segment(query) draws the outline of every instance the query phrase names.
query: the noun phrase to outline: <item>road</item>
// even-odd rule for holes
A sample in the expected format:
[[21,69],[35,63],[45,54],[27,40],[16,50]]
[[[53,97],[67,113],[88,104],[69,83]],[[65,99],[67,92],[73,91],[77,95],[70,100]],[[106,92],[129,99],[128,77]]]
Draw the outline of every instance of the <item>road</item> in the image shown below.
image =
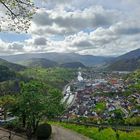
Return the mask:
[[52,128],[52,136],[51,140],[92,140],[82,135],[68,129],[66,129],[62,127],[53,125]]
[[[67,104],[67,108],[71,107],[74,103],[77,96],[77,93],[75,93],[73,98],[71,102],[69,104],[68,101],[70,99],[72,95],[70,93],[68,97],[69,98],[65,98],[67,99],[62,102],[65,102]],[[66,85],[63,90],[63,95],[66,94],[66,89],[67,91],[68,86],[70,86],[74,83],[72,81]],[[63,98],[64,100],[64,97]]]

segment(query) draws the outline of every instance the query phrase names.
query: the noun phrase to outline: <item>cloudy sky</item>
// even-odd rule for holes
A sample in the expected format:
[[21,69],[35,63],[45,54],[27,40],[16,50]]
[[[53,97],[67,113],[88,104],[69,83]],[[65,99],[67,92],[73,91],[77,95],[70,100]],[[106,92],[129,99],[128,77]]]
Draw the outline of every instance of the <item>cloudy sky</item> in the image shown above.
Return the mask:
[[36,0],[36,4],[40,7],[31,22],[31,25],[29,29],[28,34],[20,34],[4,32],[0,32],[0,55],[4,55],[24,53],[49,52],[73,52],[81,54],[99,55],[106,56],[117,56],[138,48],[140,48],[140,0],[44,0],[40,1]]

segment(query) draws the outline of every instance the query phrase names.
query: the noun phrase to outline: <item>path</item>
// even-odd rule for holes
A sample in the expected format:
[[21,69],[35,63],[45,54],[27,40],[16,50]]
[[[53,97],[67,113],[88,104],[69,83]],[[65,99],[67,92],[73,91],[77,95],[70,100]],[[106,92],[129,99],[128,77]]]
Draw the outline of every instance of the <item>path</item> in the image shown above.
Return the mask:
[[[0,128],[0,140],[9,140],[9,138],[10,134],[8,130]],[[26,139],[20,136],[18,136],[13,133],[11,133],[11,140],[26,140]]]
[[53,124],[52,129],[52,139],[50,140],[92,140],[82,135],[68,129],[63,128],[59,126],[54,126]]

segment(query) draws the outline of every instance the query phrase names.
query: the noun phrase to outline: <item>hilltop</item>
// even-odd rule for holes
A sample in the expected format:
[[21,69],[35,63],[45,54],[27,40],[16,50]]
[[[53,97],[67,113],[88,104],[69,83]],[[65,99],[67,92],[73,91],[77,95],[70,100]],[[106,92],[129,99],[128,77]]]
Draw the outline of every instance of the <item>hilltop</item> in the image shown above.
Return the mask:
[[85,65],[85,66],[89,66],[91,67],[96,65],[103,64],[115,58],[111,57],[98,56],[88,55],[82,55],[75,53],[31,53],[33,54],[29,53],[31,54],[24,54],[14,55],[6,56],[2,56],[0,57],[6,60],[11,62],[18,63],[22,61],[23,63],[23,61],[27,61],[28,59],[37,58],[44,58],[49,60],[54,61],[59,64],[75,62],[79,62]]
[[122,71],[133,71],[140,68],[140,49],[136,49],[138,50],[134,50],[123,55],[118,57],[112,61],[108,67],[109,70]]
[[39,67],[46,68],[54,67],[58,65],[56,62],[43,58],[33,58],[20,62],[20,64],[28,67],[33,67],[31,68],[35,67]]
[[20,71],[25,69],[27,67],[24,67],[24,66],[13,63],[12,63],[0,58],[0,65],[8,67],[10,70],[16,71]]

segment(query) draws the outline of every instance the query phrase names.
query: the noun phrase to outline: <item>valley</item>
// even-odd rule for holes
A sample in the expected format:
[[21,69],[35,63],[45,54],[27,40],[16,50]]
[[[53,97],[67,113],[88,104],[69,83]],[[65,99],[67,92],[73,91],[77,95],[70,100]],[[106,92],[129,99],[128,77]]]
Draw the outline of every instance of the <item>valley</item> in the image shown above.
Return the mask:
[[[139,120],[140,112],[139,108],[140,104],[140,98],[139,91],[135,91],[135,92],[128,86],[130,86],[132,81],[128,81],[130,80],[123,78],[128,75],[128,72],[114,72],[110,73],[106,72],[99,73],[101,72],[84,71],[84,76],[79,82],[79,76],[69,84],[65,90],[64,99],[63,101],[67,102],[68,106],[68,110],[66,111],[64,115],[61,119],[64,121],[70,121],[85,122],[99,124],[126,125],[138,125],[133,122],[129,122],[129,118],[134,118],[138,121]],[[79,72],[81,77],[81,72]]]
[[[0,120],[1,126],[5,128],[17,128],[25,134],[26,127],[20,126],[23,125],[20,121],[20,119],[25,119],[20,116],[18,116],[21,107],[19,105],[21,103],[38,113],[43,118],[39,121],[54,121],[61,122],[70,124],[79,124],[90,125],[93,127],[103,127],[107,128],[110,127],[115,130],[114,125],[117,131],[126,131],[131,128],[132,129],[128,131],[138,131],[132,128],[139,128],[140,104],[140,80],[140,74],[139,70],[132,71],[132,69],[120,69],[116,68],[112,70],[110,67],[113,62],[116,67],[115,62],[121,59],[118,59],[104,62],[103,64],[95,65],[93,67],[85,65],[81,62],[73,61],[74,60],[64,63],[61,61],[57,62],[44,58],[31,58],[24,61],[16,63],[9,62],[6,60],[0,59],[0,96],[1,94],[0,101],[1,109]],[[34,105],[29,107],[25,102],[29,102]],[[15,105],[20,107],[18,111],[15,107]],[[37,101],[42,100],[42,105]],[[25,107],[24,109],[32,116]],[[16,121],[18,121],[18,126],[15,125]],[[33,108],[33,106],[37,106],[40,108]],[[65,127],[65,123],[61,125]],[[137,135],[133,137],[137,139]],[[35,98],[33,95],[35,91]],[[36,102],[32,102],[33,99]],[[24,98],[27,96],[29,98]],[[43,112],[40,114],[39,112]]]
[[0,139],[5,140],[140,140],[140,17],[140,0],[0,0]]

